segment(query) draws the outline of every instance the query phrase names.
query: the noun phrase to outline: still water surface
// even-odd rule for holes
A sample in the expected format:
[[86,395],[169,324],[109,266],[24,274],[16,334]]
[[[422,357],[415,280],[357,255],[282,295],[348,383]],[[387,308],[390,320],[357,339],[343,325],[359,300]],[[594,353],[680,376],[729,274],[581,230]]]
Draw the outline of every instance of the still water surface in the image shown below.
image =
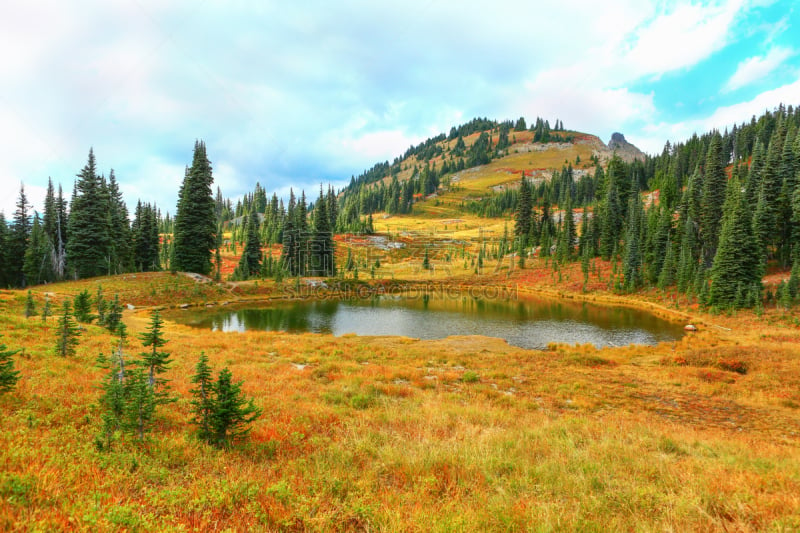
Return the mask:
[[251,330],[324,333],[338,336],[349,333],[360,335],[396,335],[424,339],[438,339],[453,335],[480,335],[503,338],[510,344],[529,349],[543,349],[551,342],[575,344],[591,343],[598,347],[637,344],[649,345],[680,338],[683,333],[681,326],[633,309],[608,307],[570,301],[543,299],[502,300],[450,295],[446,296],[419,296],[415,297],[379,296],[366,299],[340,300],[312,300],[274,303],[257,307],[221,307],[177,312],[170,317],[178,322],[197,327],[227,332]]

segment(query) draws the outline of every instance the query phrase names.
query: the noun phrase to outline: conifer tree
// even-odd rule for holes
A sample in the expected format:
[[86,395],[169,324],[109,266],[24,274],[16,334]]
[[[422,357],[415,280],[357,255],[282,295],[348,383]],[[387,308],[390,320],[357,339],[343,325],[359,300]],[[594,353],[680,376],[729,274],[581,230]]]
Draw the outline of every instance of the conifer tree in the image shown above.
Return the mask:
[[295,214],[296,218],[295,223],[297,238],[297,274],[304,277],[307,273],[309,254],[309,241],[310,233],[308,223],[308,209],[305,194],[303,189],[295,209]]
[[532,222],[532,196],[529,182],[525,179],[524,172],[520,184],[519,196],[515,218],[515,224],[514,233],[516,237],[523,243],[523,247],[527,247],[529,243],[529,235]]
[[75,349],[78,344],[78,338],[80,334],[79,328],[72,318],[71,311],[71,306],[69,300],[65,300],[63,304],[62,313],[58,321],[57,332],[56,354],[65,357],[70,356],[75,354]]
[[261,245],[259,237],[259,223],[257,211],[251,211],[247,221],[245,247],[238,266],[240,275],[242,279],[246,279],[260,272],[261,251]]
[[107,191],[102,179],[97,175],[94,151],[90,149],[87,163],[78,175],[74,194],[72,198],[68,224],[68,237],[66,249],[66,259],[71,275],[77,279],[107,274],[109,269],[109,250],[110,244]]
[[207,275],[211,272],[211,251],[214,247],[216,226],[215,203],[212,193],[213,176],[211,164],[207,157],[205,144],[198,140],[195,144],[192,165],[187,170],[180,190],[174,232],[174,265],[170,267],[179,271],[187,271]]
[[109,173],[108,192],[108,203],[109,235],[110,240],[109,251],[109,274],[117,274],[132,270],[133,259],[130,225],[127,207],[122,197],[113,169]]
[[241,390],[242,382],[233,382],[231,373],[228,368],[224,368],[219,372],[217,381],[213,385],[213,411],[211,419],[212,433],[212,443],[219,447],[225,447],[246,435],[250,430],[249,425],[260,416],[261,412],[254,404],[252,398],[246,399]]
[[122,314],[122,307],[120,303],[118,294],[115,294],[113,299],[107,306],[103,324],[107,329],[113,333],[117,332],[118,329],[121,324]]
[[320,186],[320,195],[314,211],[314,235],[311,243],[310,274],[317,276],[335,276],[334,250],[333,233],[330,224],[330,219],[327,212],[327,203]]
[[43,324],[47,322],[47,318],[52,315],[52,310],[50,304],[49,296],[45,295],[45,297],[41,315]]
[[14,362],[12,358],[19,350],[8,350],[5,344],[0,343],[0,394],[12,391],[19,379],[19,371],[15,371]]
[[38,213],[35,212],[28,246],[26,250],[23,269],[27,285],[36,285],[55,280],[55,276],[52,270],[51,255],[51,249],[39,217]]
[[745,197],[742,193],[738,178],[734,175],[729,186],[723,211],[725,212],[718,248],[711,271],[712,282],[709,295],[710,305],[725,307],[741,306],[745,303],[737,293],[745,289],[749,290],[754,286],[758,286],[760,295],[760,274],[758,253],[751,224],[751,216]]
[[64,276],[66,253],[67,222],[66,205],[60,184],[57,197],[55,194],[55,190],[51,179],[49,179],[42,222],[46,245],[49,251],[49,262],[48,269],[52,274],[52,280],[61,280]]
[[572,201],[572,197],[571,192],[567,189],[563,216],[562,229],[557,250],[558,261],[567,262],[572,259],[574,254],[573,250],[576,237],[576,233],[573,216]]
[[91,313],[92,301],[88,289],[85,289],[75,296],[73,304],[74,308],[74,316],[78,322],[87,323],[91,323],[97,316]]
[[326,201],[326,208],[329,219],[330,220],[329,225],[331,232],[335,233],[337,224],[338,212],[337,198],[333,189],[330,185],[327,192]]
[[210,442],[212,438],[212,419],[214,412],[213,383],[212,372],[208,364],[208,359],[205,353],[201,352],[199,360],[195,368],[195,373],[191,379],[191,383],[195,384],[195,388],[189,390],[193,397],[191,402],[193,415],[191,422],[198,427],[198,436],[202,441]]
[[24,313],[26,318],[28,318],[37,314],[35,303],[32,294],[31,290],[28,290],[25,305],[25,309]]
[[642,267],[643,263],[642,250],[642,232],[643,212],[642,203],[637,189],[633,188],[630,196],[627,220],[628,227],[627,227],[625,243],[625,255],[623,265],[623,270],[625,289],[631,291],[641,287],[643,280]]
[[124,351],[126,332],[123,324],[117,331],[119,338],[117,346],[113,351],[110,360],[106,360],[102,354],[98,357],[100,365],[108,369],[108,373],[104,379],[101,386],[103,393],[99,402],[102,409],[102,420],[103,426],[102,433],[105,440],[103,446],[109,450],[111,446],[111,440],[113,433],[121,428],[125,413],[125,404],[126,400],[125,391],[126,365]]
[[703,244],[704,259],[706,266],[710,267],[716,253],[720,230],[723,207],[727,182],[727,177],[721,159],[721,136],[716,131],[711,140],[706,159],[704,169],[700,234]]
[[24,185],[21,185],[12,223],[9,230],[6,242],[6,253],[4,259],[6,263],[5,272],[9,284],[14,287],[25,287],[27,283],[24,270],[24,260],[29,243],[31,231],[31,218],[29,214],[30,205],[25,194]]
[[146,331],[139,336],[139,338],[145,348],[151,348],[146,352],[141,353],[143,366],[147,372],[147,381],[150,388],[155,392],[156,398],[159,403],[166,403],[167,399],[166,383],[169,381],[159,376],[169,369],[169,365],[171,361],[169,352],[165,352],[160,350],[168,341],[164,339],[162,330],[163,324],[159,311],[155,310],[151,316],[151,320]]
[[0,210],[0,288],[7,288],[10,284],[8,268],[9,262],[8,256],[9,252],[8,247],[8,239],[9,233],[4,212]]
[[136,435],[140,441],[144,439],[145,434],[149,431],[157,403],[156,395],[148,382],[148,378],[144,370],[140,368],[132,368],[126,374],[123,393],[125,398],[123,428]]
[[95,298],[95,304],[97,311],[97,321],[98,325],[104,326],[106,322],[106,315],[108,308],[108,304],[105,299],[103,293],[102,286],[98,284],[98,286]]
[[292,190],[290,188],[290,197],[283,229],[281,263],[286,271],[291,275],[297,275],[298,271],[298,249],[297,229],[295,223],[296,218],[295,211],[295,198]]

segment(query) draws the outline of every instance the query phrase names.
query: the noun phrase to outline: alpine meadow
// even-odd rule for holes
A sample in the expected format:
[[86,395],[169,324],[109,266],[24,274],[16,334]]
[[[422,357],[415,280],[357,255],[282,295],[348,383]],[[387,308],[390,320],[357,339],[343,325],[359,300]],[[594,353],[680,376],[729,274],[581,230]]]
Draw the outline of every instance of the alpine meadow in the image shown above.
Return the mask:
[[[12,9],[7,29],[24,44],[18,60],[0,59],[13,75],[0,107],[16,149],[0,167],[1,187],[14,197],[0,213],[0,531],[800,531],[800,105],[798,19],[790,2],[613,3],[572,11],[551,1],[538,6],[504,0],[497,11],[466,4],[458,13],[436,2],[395,6],[314,4],[314,13],[252,4],[225,6],[94,5],[83,22],[56,7],[65,24],[39,45],[21,34],[45,13],[37,7]],[[569,38],[549,28],[570,16],[574,25]],[[110,23],[94,37],[78,37],[91,23]],[[67,51],[88,55],[86,67],[64,59]],[[44,67],[61,62],[52,80]]]

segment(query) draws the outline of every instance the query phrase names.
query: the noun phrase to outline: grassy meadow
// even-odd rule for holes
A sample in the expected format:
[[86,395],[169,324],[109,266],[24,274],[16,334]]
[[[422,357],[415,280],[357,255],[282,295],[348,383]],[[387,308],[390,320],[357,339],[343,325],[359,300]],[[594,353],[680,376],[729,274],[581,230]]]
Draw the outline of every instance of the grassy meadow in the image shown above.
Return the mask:
[[[168,321],[165,332],[174,361],[167,376],[178,401],[159,411],[152,433],[142,443],[120,434],[111,451],[98,449],[100,383],[105,372],[95,364],[98,353],[109,353],[116,339],[98,326],[84,324],[77,356],[65,359],[53,355],[55,318],[23,317],[25,292],[0,291],[0,342],[23,351],[14,358],[22,376],[15,391],[0,398],[0,529],[40,531],[573,531],[794,531],[800,527],[800,317],[769,308],[763,315],[708,316],[666,294],[653,292],[625,301],[700,328],[678,342],[597,350],[591,346],[554,345],[544,352],[522,350],[490,337],[455,337],[439,340],[245,332],[230,334],[192,329]],[[240,299],[281,296],[273,283],[203,284],[185,276],[163,273],[133,275],[35,287],[32,292],[40,310],[46,292],[54,305],[85,288],[120,294],[131,335],[126,349],[130,358],[143,349],[135,336],[146,328],[151,306],[215,305]],[[263,412],[246,440],[231,450],[219,450],[197,441],[190,426],[189,379],[201,351],[217,369],[227,365]],[[582,291],[582,273],[564,271],[559,284],[543,260],[532,260],[526,269],[464,276],[452,282],[464,285],[502,282],[526,291],[619,304],[598,282],[590,294]]]

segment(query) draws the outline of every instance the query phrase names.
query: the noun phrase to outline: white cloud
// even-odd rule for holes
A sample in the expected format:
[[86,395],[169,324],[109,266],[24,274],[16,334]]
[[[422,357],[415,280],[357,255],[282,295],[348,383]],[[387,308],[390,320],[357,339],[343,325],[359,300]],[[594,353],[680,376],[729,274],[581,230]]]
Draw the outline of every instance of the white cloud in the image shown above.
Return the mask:
[[734,0],[720,6],[712,5],[705,6],[692,3],[679,4],[669,13],[658,13],[647,23],[636,29],[632,37],[628,50],[620,50],[625,57],[624,61],[638,74],[658,75],[678,69],[691,67],[723,47],[729,42],[731,26],[742,6],[742,0]]
[[781,47],[774,47],[767,54],[760,56],[753,56],[739,63],[736,71],[728,81],[724,88],[725,92],[733,91],[746,86],[756,81],[761,80],[773,72],[795,53],[792,49]]
[[722,131],[726,128],[730,129],[736,124],[749,121],[752,116],[758,117],[766,111],[773,111],[780,103],[787,104],[796,103],[800,90],[800,80],[759,94],[751,100],[718,108],[711,115],[697,119],[675,123],[668,123],[650,124],[642,129],[643,134],[640,148],[650,153],[660,153],[666,141],[683,141],[689,138],[695,133],[702,134],[713,129]]
[[345,181],[377,162],[398,156],[409,146],[476,116],[504,119],[544,117],[605,137],[619,129],[633,141],[658,112],[651,90],[628,88],[642,80],[695,65],[731,41],[732,27],[745,8],[740,0],[699,4],[685,0],[665,4],[626,0],[610,2],[498,0],[489,8],[484,0],[463,0],[456,10],[449,2],[344,0],[334,3],[312,0],[299,4],[138,0],[129,3],[76,0],[80,6],[52,0],[38,0],[8,8],[0,19],[0,47],[15,52],[1,55],[0,144],[14,147],[0,162],[0,206],[12,206],[22,179],[28,186],[44,184],[49,174],[69,190],[92,145],[103,173],[114,167],[129,205],[140,197],[172,211],[194,139],[205,139],[218,183],[226,195],[240,195],[258,180],[268,189],[285,190],[330,179]]

